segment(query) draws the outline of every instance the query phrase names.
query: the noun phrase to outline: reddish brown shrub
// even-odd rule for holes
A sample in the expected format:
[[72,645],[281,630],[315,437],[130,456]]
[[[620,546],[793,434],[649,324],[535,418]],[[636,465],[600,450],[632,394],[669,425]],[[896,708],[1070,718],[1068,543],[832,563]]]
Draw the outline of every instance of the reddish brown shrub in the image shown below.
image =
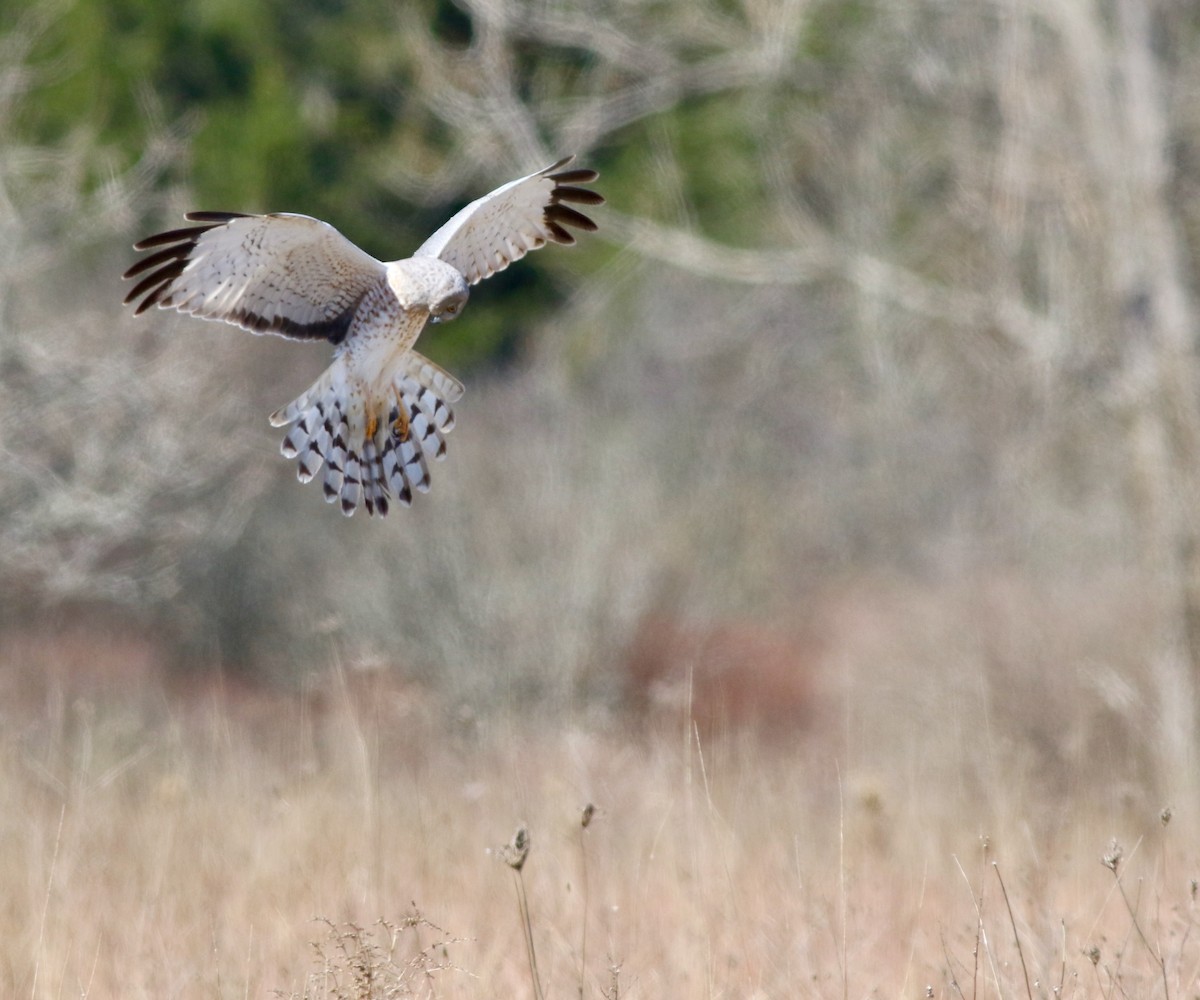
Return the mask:
[[824,645],[815,636],[798,629],[791,631],[747,620],[690,623],[673,616],[655,613],[645,616],[638,627],[623,664],[627,706],[639,715],[684,713],[709,735],[743,727],[779,737],[804,730],[811,721],[816,707],[816,676]]

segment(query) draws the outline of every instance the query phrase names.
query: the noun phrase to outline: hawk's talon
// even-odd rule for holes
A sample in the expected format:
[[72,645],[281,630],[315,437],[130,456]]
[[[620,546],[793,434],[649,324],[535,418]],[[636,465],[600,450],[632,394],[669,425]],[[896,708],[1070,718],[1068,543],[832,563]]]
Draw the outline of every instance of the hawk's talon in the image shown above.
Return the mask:
[[402,405],[398,410],[398,415],[393,424],[393,432],[400,442],[408,441],[410,424],[409,416],[405,408]]

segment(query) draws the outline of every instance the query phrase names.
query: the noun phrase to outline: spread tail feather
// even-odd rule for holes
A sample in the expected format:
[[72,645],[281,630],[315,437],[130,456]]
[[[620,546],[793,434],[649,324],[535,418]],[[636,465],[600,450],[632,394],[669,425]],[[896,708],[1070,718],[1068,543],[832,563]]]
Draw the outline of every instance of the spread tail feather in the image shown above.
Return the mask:
[[337,359],[309,389],[269,418],[273,426],[290,426],[280,447],[283,456],[297,461],[297,478],[304,483],[311,481],[324,466],[323,488],[326,502],[339,502],[342,513],[350,517],[362,502],[369,515],[387,516],[390,497],[403,506],[411,505],[413,492],[428,492],[430,487],[429,460],[442,460],[446,452],[445,436],[455,425],[449,404],[462,396],[462,384],[434,364],[413,351],[384,387],[373,392],[352,376],[342,358]]

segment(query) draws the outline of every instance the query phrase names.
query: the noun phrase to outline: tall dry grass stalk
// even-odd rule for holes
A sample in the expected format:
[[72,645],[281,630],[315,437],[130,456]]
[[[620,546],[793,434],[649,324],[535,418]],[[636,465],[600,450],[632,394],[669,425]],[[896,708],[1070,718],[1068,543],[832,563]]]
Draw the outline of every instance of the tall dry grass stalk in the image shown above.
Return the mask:
[[528,829],[522,825],[517,829],[512,840],[500,850],[499,857],[514,873],[514,884],[517,896],[519,917],[535,1000],[544,1000],[545,996],[538,968],[532,923],[523,872],[532,845]]

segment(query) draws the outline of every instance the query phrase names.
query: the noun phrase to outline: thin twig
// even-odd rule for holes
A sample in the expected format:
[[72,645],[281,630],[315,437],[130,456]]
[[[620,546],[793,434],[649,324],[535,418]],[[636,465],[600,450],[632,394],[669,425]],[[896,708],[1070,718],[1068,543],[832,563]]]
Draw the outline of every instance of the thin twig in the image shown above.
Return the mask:
[[974,954],[974,963],[972,989],[972,1000],[977,1000],[978,994],[979,955],[981,943],[986,953],[993,976],[998,988],[1000,980],[985,929],[983,918],[983,907],[985,895],[985,886],[981,883],[981,895],[976,899],[970,881],[957,856],[953,855],[955,863],[972,893],[972,898],[977,916],[976,938]]
[[1067,934],[1065,920],[1060,920],[1060,924],[1062,933],[1062,960],[1060,972],[1060,979],[1055,996],[1062,997],[1065,982],[1067,963]]
[[[1130,902],[1115,866],[1111,868],[1117,881],[1117,886],[1121,897],[1131,918],[1132,925],[1143,945],[1159,967],[1163,982],[1165,1000],[1170,1000],[1169,982],[1164,958],[1150,943],[1143,932],[1134,907]],[[1139,887],[1142,882],[1139,878]]]
[[65,814],[65,803],[60,810],[60,814],[47,882],[40,922],[34,969],[30,996],[35,999],[38,995],[38,984],[44,939],[50,899],[57,863]]
[[842,999],[848,1000],[849,989],[848,982],[848,950],[846,873],[845,854],[845,810],[842,778],[839,765],[834,761],[837,772],[839,803],[839,882],[841,937],[840,946],[840,960],[842,976]]
[[950,985],[957,994],[960,1000],[966,1000],[953,968],[953,960],[949,952],[945,937],[944,928],[939,928],[939,935],[950,979]]
[[536,1000],[545,1000],[537,965],[528,904],[523,879],[523,873],[521,869],[515,869],[516,883],[519,908],[527,953]]
[[580,843],[583,908],[580,961],[579,995],[582,1000],[584,993],[587,963],[586,958],[588,926],[589,902],[590,897],[587,860],[586,831],[594,814],[594,807],[590,802],[583,808],[579,830]]
[[993,861],[992,866],[1000,885],[1011,925],[1024,977],[1028,1000],[1033,1000],[1029,976],[1009,896],[997,863]]

